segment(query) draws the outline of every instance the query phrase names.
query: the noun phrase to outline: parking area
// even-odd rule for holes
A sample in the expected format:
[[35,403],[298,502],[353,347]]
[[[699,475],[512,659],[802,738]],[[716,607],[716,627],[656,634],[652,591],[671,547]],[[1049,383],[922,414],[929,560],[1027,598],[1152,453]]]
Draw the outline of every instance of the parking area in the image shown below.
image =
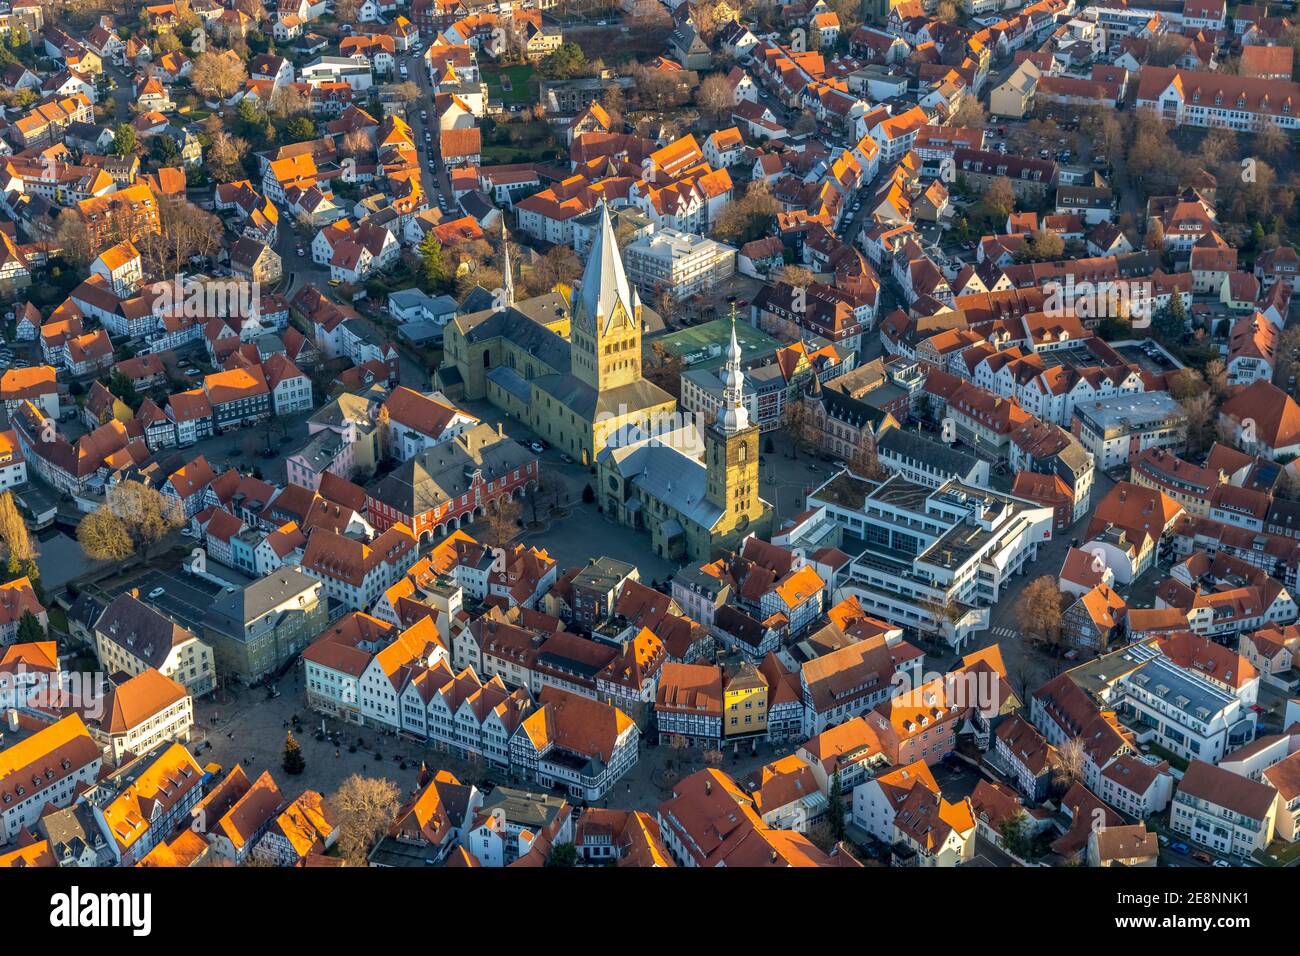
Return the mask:
[[1151,348],[1145,349],[1135,344],[1118,346],[1116,350],[1126,361],[1136,365],[1144,371],[1155,374],[1169,371],[1177,367],[1177,363],[1157,348]]
[[[179,622],[192,630],[198,629],[213,600],[224,589],[218,584],[183,572],[149,568],[139,575],[115,583],[105,591],[113,598],[133,588],[138,589],[140,598],[172,616]],[[237,583],[235,571],[221,567],[214,570],[217,575],[230,578],[232,584]]]
[[977,867],[1012,867],[1020,865],[1014,860],[983,837],[976,837],[975,853],[969,865]]
[[931,766],[931,771],[943,797],[950,802],[956,802],[971,795],[980,780],[985,778],[979,771],[959,758],[953,757]]

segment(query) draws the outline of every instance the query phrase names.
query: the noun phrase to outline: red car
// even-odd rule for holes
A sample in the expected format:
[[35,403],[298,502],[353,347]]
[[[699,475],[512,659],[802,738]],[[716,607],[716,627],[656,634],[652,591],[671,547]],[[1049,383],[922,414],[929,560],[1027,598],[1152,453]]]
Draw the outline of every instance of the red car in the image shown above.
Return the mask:
[[1210,865],[1213,863],[1213,859],[1207,852],[1200,850],[1196,850],[1191,853],[1191,858],[1204,864]]

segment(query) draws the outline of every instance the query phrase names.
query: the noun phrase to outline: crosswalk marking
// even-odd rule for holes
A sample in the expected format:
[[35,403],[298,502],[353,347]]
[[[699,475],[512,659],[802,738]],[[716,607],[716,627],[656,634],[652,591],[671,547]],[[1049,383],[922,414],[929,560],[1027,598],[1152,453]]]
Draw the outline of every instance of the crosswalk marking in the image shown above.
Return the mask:
[[994,636],[1002,638],[1013,638],[1017,636],[1017,632],[1012,628],[1003,626],[999,626],[991,629]]

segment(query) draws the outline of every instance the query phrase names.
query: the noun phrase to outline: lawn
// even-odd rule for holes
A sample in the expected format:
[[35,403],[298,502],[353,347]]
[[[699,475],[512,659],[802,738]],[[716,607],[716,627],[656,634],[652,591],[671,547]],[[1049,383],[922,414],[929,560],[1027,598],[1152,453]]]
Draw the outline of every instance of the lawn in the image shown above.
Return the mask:
[[536,101],[536,75],[533,66],[526,64],[519,64],[503,68],[486,67],[482,69],[483,80],[488,84],[490,98],[499,100],[506,105],[526,104]]
[[522,122],[517,120],[505,123],[485,122],[482,127],[483,136],[482,157],[485,165],[535,161],[545,161],[564,157],[564,150],[560,145],[551,126],[544,120]]

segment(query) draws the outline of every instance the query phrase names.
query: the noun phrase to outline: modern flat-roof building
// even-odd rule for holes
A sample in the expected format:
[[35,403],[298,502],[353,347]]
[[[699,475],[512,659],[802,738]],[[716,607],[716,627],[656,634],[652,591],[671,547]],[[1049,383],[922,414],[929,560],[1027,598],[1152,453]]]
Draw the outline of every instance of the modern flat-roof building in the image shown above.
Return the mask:
[[1038,545],[1051,537],[1053,514],[1052,508],[951,480],[934,489],[897,475],[879,483],[858,478],[844,471],[812,492],[807,499],[807,508],[823,507],[843,529],[842,551],[854,556],[841,594],[856,597],[866,612],[911,630],[942,637],[957,649],[973,634],[988,627],[988,607],[997,603],[1011,578],[1036,557]]
[[1255,720],[1245,703],[1235,695],[1207,680],[1191,669],[1178,666],[1149,644],[1137,643],[1120,653],[1138,665],[1114,685],[1112,701],[1121,720],[1138,734],[1138,743],[1153,741],[1165,749],[1187,759],[1197,759],[1215,763],[1231,750],[1252,740],[1255,733]]
[[656,303],[660,294],[666,293],[676,301],[709,289],[735,273],[736,248],[702,236],[666,227],[638,239],[622,249],[629,280],[636,286],[642,297]]
[[1152,448],[1182,449],[1186,443],[1187,415],[1179,402],[1165,392],[1147,392],[1137,394],[1117,396],[1075,406],[1071,430],[1079,439],[1085,449],[1093,454],[1097,466],[1103,470],[1127,464],[1138,454]]

